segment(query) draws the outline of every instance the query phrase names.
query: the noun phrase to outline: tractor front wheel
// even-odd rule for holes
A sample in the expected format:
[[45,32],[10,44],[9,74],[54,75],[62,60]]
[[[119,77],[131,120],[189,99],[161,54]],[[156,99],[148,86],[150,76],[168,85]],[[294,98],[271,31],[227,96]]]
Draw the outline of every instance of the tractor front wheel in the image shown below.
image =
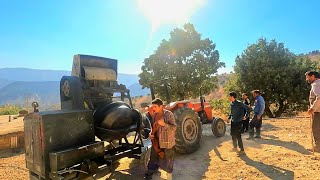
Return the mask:
[[195,151],[200,147],[200,143],[202,136],[202,126],[199,117],[192,109],[188,108],[180,108],[173,112],[175,113],[174,114],[177,126],[176,135],[176,143],[175,148],[176,152],[181,153],[191,153]]
[[220,118],[216,118],[212,121],[212,125],[211,126],[213,134],[217,137],[221,137],[225,135],[226,129],[226,125],[224,121]]

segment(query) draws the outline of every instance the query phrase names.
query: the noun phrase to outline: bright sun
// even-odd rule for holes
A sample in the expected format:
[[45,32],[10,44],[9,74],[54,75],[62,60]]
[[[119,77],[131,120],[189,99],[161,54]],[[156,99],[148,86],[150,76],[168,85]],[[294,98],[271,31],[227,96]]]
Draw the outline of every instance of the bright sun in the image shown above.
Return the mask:
[[205,0],[137,0],[139,8],[141,9],[146,17],[151,22],[152,26],[152,31],[156,31],[157,28],[162,25],[166,24],[170,24],[179,25],[188,22],[190,18],[193,14],[197,10],[202,6],[204,5]]

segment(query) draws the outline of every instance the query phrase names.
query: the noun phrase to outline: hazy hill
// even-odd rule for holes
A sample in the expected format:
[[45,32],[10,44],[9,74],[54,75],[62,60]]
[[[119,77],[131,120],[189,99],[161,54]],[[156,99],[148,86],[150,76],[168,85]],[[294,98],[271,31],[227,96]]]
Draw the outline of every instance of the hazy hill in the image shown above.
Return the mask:
[[0,76],[3,80],[4,79],[12,81],[34,81],[32,82],[41,81],[60,81],[61,77],[65,75],[69,75],[71,74],[70,71],[52,70],[40,70],[36,69],[20,68],[2,68],[4,69],[0,69]]
[[3,86],[4,87],[7,85],[11,83],[11,81],[9,80],[0,78],[0,90]]
[[38,101],[42,106],[43,107],[50,107],[51,105],[58,104],[60,100],[59,89],[60,82],[58,81],[47,81],[43,82],[14,82],[0,89],[0,104],[17,104],[25,106],[29,106],[34,101]]
[[[37,69],[19,68],[3,68],[1,69],[0,70],[0,74],[1,80],[0,78],[0,83],[2,83],[1,79],[2,80],[11,81],[11,82],[16,81],[34,81],[32,82],[40,81],[38,82],[47,81],[60,81],[61,77],[64,76],[69,76],[71,73],[71,71],[53,70],[41,70]],[[139,78],[137,75],[131,74],[125,74],[119,73],[118,76],[118,81],[121,83],[126,85],[127,87],[132,85],[136,83],[138,83]]]
[[130,95],[134,97],[134,96],[138,96],[150,94],[150,90],[146,88],[144,89],[142,89],[142,86],[138,83],[136,83],[126,88],[130,90]]
[[[34,99],[41,102],[49,105],[59,103],[60,99],[59,92],[59,83],[62,76],[71,74],[70,71],[48,70],[42,70],[22,68],[4,68],[0,70],[0,105],[7,104],[24,104],[27,99]],[[118,73],[118,82],[126,85],[128,89],[130,89],[132,97],[145,95],[149,93],[149,90],[142,90],[142,87],[139,85],[138,80],[139,79],[137,75]]]

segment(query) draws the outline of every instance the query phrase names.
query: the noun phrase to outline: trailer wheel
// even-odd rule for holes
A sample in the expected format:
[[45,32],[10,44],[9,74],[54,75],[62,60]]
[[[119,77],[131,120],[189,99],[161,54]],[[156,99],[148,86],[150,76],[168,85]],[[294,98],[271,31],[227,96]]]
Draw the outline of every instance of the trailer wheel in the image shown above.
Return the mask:
[[198,115],[192,109],[188,108],[180,108],[173,112],[175,113],[174,114],[177,126],[176,135],[176,143],[175,148],[176,152],[181,153],[191,153],[197,150],[200,146],[200,144],[202,136],[202,126]]

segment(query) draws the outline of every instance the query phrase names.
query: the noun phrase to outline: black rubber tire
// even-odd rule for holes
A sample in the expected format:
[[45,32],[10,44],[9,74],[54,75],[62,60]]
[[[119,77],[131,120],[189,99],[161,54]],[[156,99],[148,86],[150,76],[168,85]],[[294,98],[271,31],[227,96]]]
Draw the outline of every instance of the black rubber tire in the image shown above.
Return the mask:
[[202,136],[202,127],[199,116],[198,116],[196,112],[189,108],[180,108],[173,112],[175,113],[174,114],[177,126],[176,133],[176,143],[175,148],[176,152],[184,154],[186,154],[194,152],[200,147],[200,144]]
[[226,129],[226,125],[224,121],[220,118],[214,118],[214,120],[212,122],[211,127],[213,134],[217,137],[221,137],[225,135]]

